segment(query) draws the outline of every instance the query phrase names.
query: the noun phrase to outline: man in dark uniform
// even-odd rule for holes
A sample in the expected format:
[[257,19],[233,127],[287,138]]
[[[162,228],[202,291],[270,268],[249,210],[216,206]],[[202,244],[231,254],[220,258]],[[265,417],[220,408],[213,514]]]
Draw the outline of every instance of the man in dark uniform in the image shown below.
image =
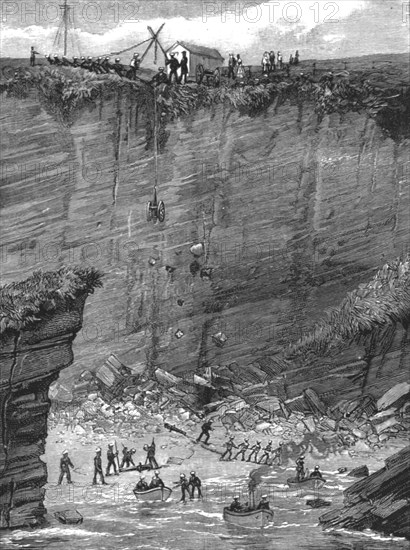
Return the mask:
[[220,461],[221,460],[224,460],[226,455],[229,453],[228,459],[226,460],[231,460],[232,458],[232,450],[235,448],[237,448],[235,444],[234,443],[234,436],[230,436],[228,441],[225,444],[226,450],[221,457]]
[[101,450],[99,447],[96,451],[96,455],[94,458],[94,472],[93,485],[97,485],[97,474],[99,475],[101,483],[106,484],[104,478],[102,469]]
[[30,66],[33,67],[35,66],[35,55],[39,55],[39,52],[35,51],[34,47],[32,45],[30,52]]
[[65,474],[67,481],[68,485],[72,483],[71,478],[70,467],[74,469],[74,466],[68,455],[68,451],[66,450],[62,453],[62,457],[60,460],[60,474],[58,482],[59,486],[61,484]]
[[182,83],[183,78],[184,80],[184,84],[188,83],[187,82],[188,70],[188,60],[187,56],[186,51],[182,51],[182,58],[180,62],[181,74],[180,73],[179,83]]
[[51,66],[52,65],[54,64],[54,59],[53,61],[51,54],[46,55],[45,57]]
[[123,75],[123,66],[120,62],[121,60],[120,58],[116,58],[114,63],[112,66],[112,67],[118,76],[122,77]]
[[166,65],[170,65],[170,73],[168,78],[168,82],[171,84],[173,80],[173,78],[175,83],[179,82],[178,81],[178,78],[177,71],[180,66],[179,62],[178,61],[175,57],[175,56],[174,52],[170,54],[170,59],[166,59]]
[[113,466],[115,475],[119,475],[118,471],[117,470],[116,459],[118,455],[118,451],[114,452],[114,445],[115,444],[111,443],[108,445],[107,456],[107,462],[108,460],[106,471],[106,476],[110,475],[110,470],[111,466]]
[[268,443],[263,450],[263,454],[260,460],[259,459],[259,464],[261,464],[264,459],[266,465],[272,450],[272,441],[269,441]]
[[176,483],[176,485],[181,487],[181,497],[180,502],[186,502],[186,495],[190,496],[190,489],[189,482],[186,478],[185,474],[181,473],[183,474],[180,474],[180,481]]
[[149,489],[149,487],[146,481],[144,476],[141,476],[139,481],[137,483],[135,489],[138,491],[145,491]]
[[254,462],[257,462],[258,455],[261,449],[261,443],[262,442],[258,441],[250,449],[251,451],[248,457],[247,461],[250,462],[253,457]]
[[190,498],[192,499],[194,498],[195,488],[197,489],[198,493],[198,498],[202,498],[201,483],[201,482],[200,478],[196,475],[195,471],[191,471],[189,481],[191,496]]
[[257,510],[265,509],[266,510],[270,510],[269,502],[267,499],[267,495],[262,495],[261,498],[261,500],[257,506]]
[[304,455],[301,455],[296,461],[296,477],[298,481],[302,481],[303,480],[305,476],[304,459],[305,459]]
[[319,466],[315,466],[315,467],[314,471],[310,474],[309,478],[323,479],[323,476],[320,470]]
[[282,455],[283,447],[283,443],[279,443],[279,444],[278,448],[274,449],[272,452],[271,462],[272,462],[276,459],[278,459],[277,465],[278,464],[280,467],[282,460]]
[[204,443],[207,444],[210,436],[210,433],[209,433],[212,429],[212,420],[208,420],[210,421],[207,421],[203,424],[201,429],[201,433],[197,439],[196,441],[199,442],[204,434],[205,436],[205,438]]
[[159,475],[159,471],[155,471],[151,481],[150,484],[149,488],[155,488],[159,487],[164,488],[165,486],[164,482],[162,480]]
[[153,437],[151,445],[145,445],[143,449],[147,451],[147,455],[145,465],[148,461],[151,469],[155,469],[159,467],[155,457],[156,447]]
[[77,56],[75,56],[73,57],[72,66],[75,67],[76,67],[80,66],[80,63]]
[[236,63],[236,59],[234,56],[234,54],[229,54],[228,67],[228,78],[236,79],[235,71]]
[[71,64],[65,55],[63,55],[62,58],[62,65],[65,66],[71,66]]
[[294,59],[294,63],[296,66],[299,62],[299,54],[298,50],[296,50]]
[[271,72],[275,71],[275,55],[274,51],[270,51],[269,55],[270,65],[270,70]]
[[102,68],[102,64],[103,60],[102,57],[98,57],[94,63],[93,70],[98,74],[102,74],[105,72]]
[[139,69],[140,65],[139,53],[134,53],[133,57],[130,62],[130,66],[132,71],[132,75],[134,79],[136,78],[136,74]]
[[241,505],[239,500],[239,496],[234,496],[233,499],[232,503],[230,505],[229,510],[235,512],[239,512],[243,510],[243,506]]
[[158,72],[152,79],[151,82],[152,83],[156,85],[167,84],[168,82],[168,78],[164,71],[164,67],[159,67]]
[[245,452],[248,450],[249,446],[249,441],[246,437],[243,442],[239,445],[239,450],[235,456],[234,455],[234,460],[237,459],[239,455],[241,455],[242,459],[240,460],[245,461]]
[[80,62],[80,67],[85,69],[89,68],[87,66],[87,60],[84,55],[83,57],[82,55]]
[[137,451],[134,449],[129,449],[126,447],[124,447],[122,453],[123,451],[122,463],[121,461],[120,469],[124,468],[124,466],[128,468],[132,463],[132,466],[135,466],[132,456]]
[[104,73],[108,73],[110,70],[110,59],[109,57],[105,57],[101,64],[101,68],[102,68]]
[[54,65],[60,65],[62,64],[57,54],[56,53],[53,57]]

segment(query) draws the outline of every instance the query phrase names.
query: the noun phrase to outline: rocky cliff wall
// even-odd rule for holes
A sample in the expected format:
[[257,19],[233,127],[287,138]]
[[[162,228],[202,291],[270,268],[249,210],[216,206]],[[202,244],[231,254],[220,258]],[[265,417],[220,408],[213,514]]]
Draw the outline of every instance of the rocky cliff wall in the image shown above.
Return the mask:
[[[2,278],[4,282],[20,279],[37,267],[55,268],[66,263],[93,265],[105,271],[105,292],[91,297],[84,310],[85,327],[74,343],[77,370],[97,367],[113,351],[127,364],[145,363],[179,374],[206,366],[236,362],[243,368],[256,360],[267,360],[295,340],[323,315],[325,309],[338,303],[349,290],[370,279],[379,265],[409,249],[410,203],[408,140],[394,141],[366,114],[327,115],[319,122],[310,102],[274,104],[259,117],[242,116],[230,106],[216,105],[167,124],[168,139],[158,162],[158,194],[166,203],[167,217],[163,225],[146,222],[145,205],[153,197],[154,161],[146,145],[147,118],[133,97],[116,90],[110,98],[80,112],[72,127],[63,126],[41,104],[34,90],[25,100],[6,98],[2,101],[4,177],[1,190]],[[294,363],[287,373],[277,372],[288,397],[296,396],[307,384],[323,394],[336,391],[352,395],[369,387],[376,397],[403,377],[408,349],[408,330],[398,325],[388,346],[381,352],[363,381],[363,349],[351,347],[335,359],[320,362],[314,367]],[[190,252],[191,244],[204,242],[205,254],[196,258]],[[225,344],[212,337],[220,331],[228,337]]]
[[[36,526],[44,521],[45,509],[43,503],[47,473],[47,466],[42,460],[47,432],[47,419],[50,403],[48,392],[50,384],[58,378],[60,371],[73,363],[72,343],[82,324],[82,317],[87,291],[81,291],[67,298],[62,287],[56,289],[54,306],[47,300],[36,302],[37,320],[24,323],[25,316],[45,288],[40,279],[40,293],[36,295],[33,288],[27,285],[23,288],[10,287],[0,291],[1,340],[0,345],[0,419],[1,433],[0,456],[0,528],[10,528],[20,526]],[[24,307],[18,307],[19,296],[24,300]],[[13,309],[10,304],[17,305]]]

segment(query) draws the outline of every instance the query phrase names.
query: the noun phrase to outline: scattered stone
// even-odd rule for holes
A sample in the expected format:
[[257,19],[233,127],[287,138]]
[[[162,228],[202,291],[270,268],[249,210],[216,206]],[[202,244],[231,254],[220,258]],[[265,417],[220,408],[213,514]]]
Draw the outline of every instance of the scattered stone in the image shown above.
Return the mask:
[[76,435],[84,435],[86,434],[86,430],[80,425],[77,425],[74,431]]
[[396,385],[387,391],[377,402],[377,409],[380,411],[387,409],[393,405],[403,397],[410,393],[410,383],[404,382]]
[[318,498],[314,499],[305,501],[307,505],[313,508],[327,507],[331,505],[331,502]]
[[394,416],[397,414],[397,410],[394,408],[390,408],[383,411],[381,411],[371,417],[370,420],[374,423],[378,423],[382,422],[388,417]]
[[148,265],[154,266],[156,264],[156,260],[155,259],[151,257],[148,262],[150,264]]
[[367,435],[366,432],[357,428],[354,428],[352,432],[354,436],[358,438],[359,439],[365,439]]
[[200,275],[201,279],[207,280],[211,280],[212,278],[213,268],[207,267],[206,268],[202,268],[200,271]]
[[367,439],[368,439],[369,443],[370,443],[374,444],[379,442],[379,436],[376,434],[373,434],[369,435]]
[[314,420],[313,417],[309,416],[305,418],[304,417],[303,421],[306,427],[309,431],[310,433],[314,433],[316,430],[316,425]]
[[348,469],[345,467],[341,467],[338,469],[338,473],[342,474],[346,472],[347,472]]
[[182,338],[184,336],[184,332],[180,329],[177,329],[176,333],[175,331],[175,337],[178,339]]
[[350,471],[348,475],[352,477],[355,477],[360,478],[369,476],[369,471],[367,465],[363,465],[353,469],[353,470]]
[[263,422],[256,424],[255,429],[255,430],[259,432],[263,432],[271,427],[271,424],[268,422]]
[[218,332],[212,336],[212,338],[215,344],[219,347],[223,347],[225,344],[228,338],[227,337],[223,332]]
[[376,431],[379,435],[383,432],[387,430],[391,427],[397,424],[397,421],[395,417],[391,417],[381,423],[376,425],[375,428]]
[[178,299],[177,302],[178,306],[183,306],[184,304],[184,300],[182,299]]

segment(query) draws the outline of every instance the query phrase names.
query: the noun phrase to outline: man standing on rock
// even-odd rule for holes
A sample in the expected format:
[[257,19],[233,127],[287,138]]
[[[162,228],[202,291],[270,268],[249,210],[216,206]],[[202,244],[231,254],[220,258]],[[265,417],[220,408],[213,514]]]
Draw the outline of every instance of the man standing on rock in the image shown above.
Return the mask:
[[200,442],[203,435],[205,435],[204,443],[207,444],[210,436],[209,432],[213,429],[212,426],[212,420],[207,420],[202,426],[201,433],[197,439],[198,440],[195,441]]
[[298,481],[302,481],[305,477],[305,472],[304,463],[305,457],[306,456],[302,455],[296,460],[296,477]]
[[202,498],[201,483],[201,482],[200,478],[196,475],[195,471],[191,471],[189,481],[190,490],[191,494],[190,498],[193,499],[194,497],[195,488],[197,489],[198,493],[198,498]]
[[230,436],[228,441],[225,444],[226,450],[223,454],[220,459],[221,461],[225,459],[225,456],[229,453],[227,460],[231,460],[232,458],[232,452],[234,448],[237,448],[235,444],[234,443],[234,436]]
[[248,450],[249,446],[249,441],[246,437],[243,442],[239,445],[239,450],[235,456],[234,455],[234,460],[236,460],[239,455],[241,455],[242,459],[240,460],[245,461],[245,452]]
[[94,458],[94,472],[93,485],[97,485],[97,475],[99,475],[101,483],[106,484],[103,473],[102,467],[101,452],[101,448],[97,448],[96,451],[96,455]]
[[108,461],[106,471],[106,476],[110,476],[110,470],[111,466],[113,466],[115,475],[119,475],[119,471],[118,473],[117,468],[116,460],[118,455],[118,451],[114,452],[114,445],[115,444],[111,443],[108,445],[107,458]]
[[269,441],[265,448],[262,450],[264,451],[262,456],[260,460],[259,459],[259,464],[261,464],[263,460],[265,460],[265,464],[267,464],[269,458],[272,450],[272,441]]
[[252,457],[255,463],[257,462],[257,458],[259,453],[261,449],[261,443],[262,442],[258,441],[250,449],[251,451],[248,457],[247,461],[250,462],[251,462]]
[[60,460],[60,474],[59,478],[58,483],[59,486],[62,482],[62,481],[65,475],[66,476],[67,482],[68,484],[72,484],[71,478],[70,467],[74,469],[74,466],[71,460],[68,455],[68,451],[64,449],[62,456]]
[[145,464],[149,463],[150,469],[155,469],[159,467],[155,457],[156,447],[153,437],[151,445],[145,445],[143,449],[147,451],[147,455]]

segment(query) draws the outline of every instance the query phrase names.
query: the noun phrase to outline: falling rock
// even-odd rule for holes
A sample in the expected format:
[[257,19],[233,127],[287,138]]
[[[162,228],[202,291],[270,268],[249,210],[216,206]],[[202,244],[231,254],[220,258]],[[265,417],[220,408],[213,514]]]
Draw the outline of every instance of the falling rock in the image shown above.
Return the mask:
[[365,477],[369,476],[369,471],[367,465],[362,465],[350,471],[348,475],[352,477],[356,477],[358,478]]
[[377,402],[377,409],[380,411],[386,409],[394,404],[401,398],[410,393],[410,383],[404,382],[396,385],[387,391]]
[[196,244],[195,244],[190,247],[190,251],[195,257],[199,257],[203,255],[205,251],[205,247],[204,247],[203,243],[198,243]]
[[271,424],[268,422],[263,422],[256,424],[255,429],[256,431],[261,432],[262,432],[267,429],[271,427]]

